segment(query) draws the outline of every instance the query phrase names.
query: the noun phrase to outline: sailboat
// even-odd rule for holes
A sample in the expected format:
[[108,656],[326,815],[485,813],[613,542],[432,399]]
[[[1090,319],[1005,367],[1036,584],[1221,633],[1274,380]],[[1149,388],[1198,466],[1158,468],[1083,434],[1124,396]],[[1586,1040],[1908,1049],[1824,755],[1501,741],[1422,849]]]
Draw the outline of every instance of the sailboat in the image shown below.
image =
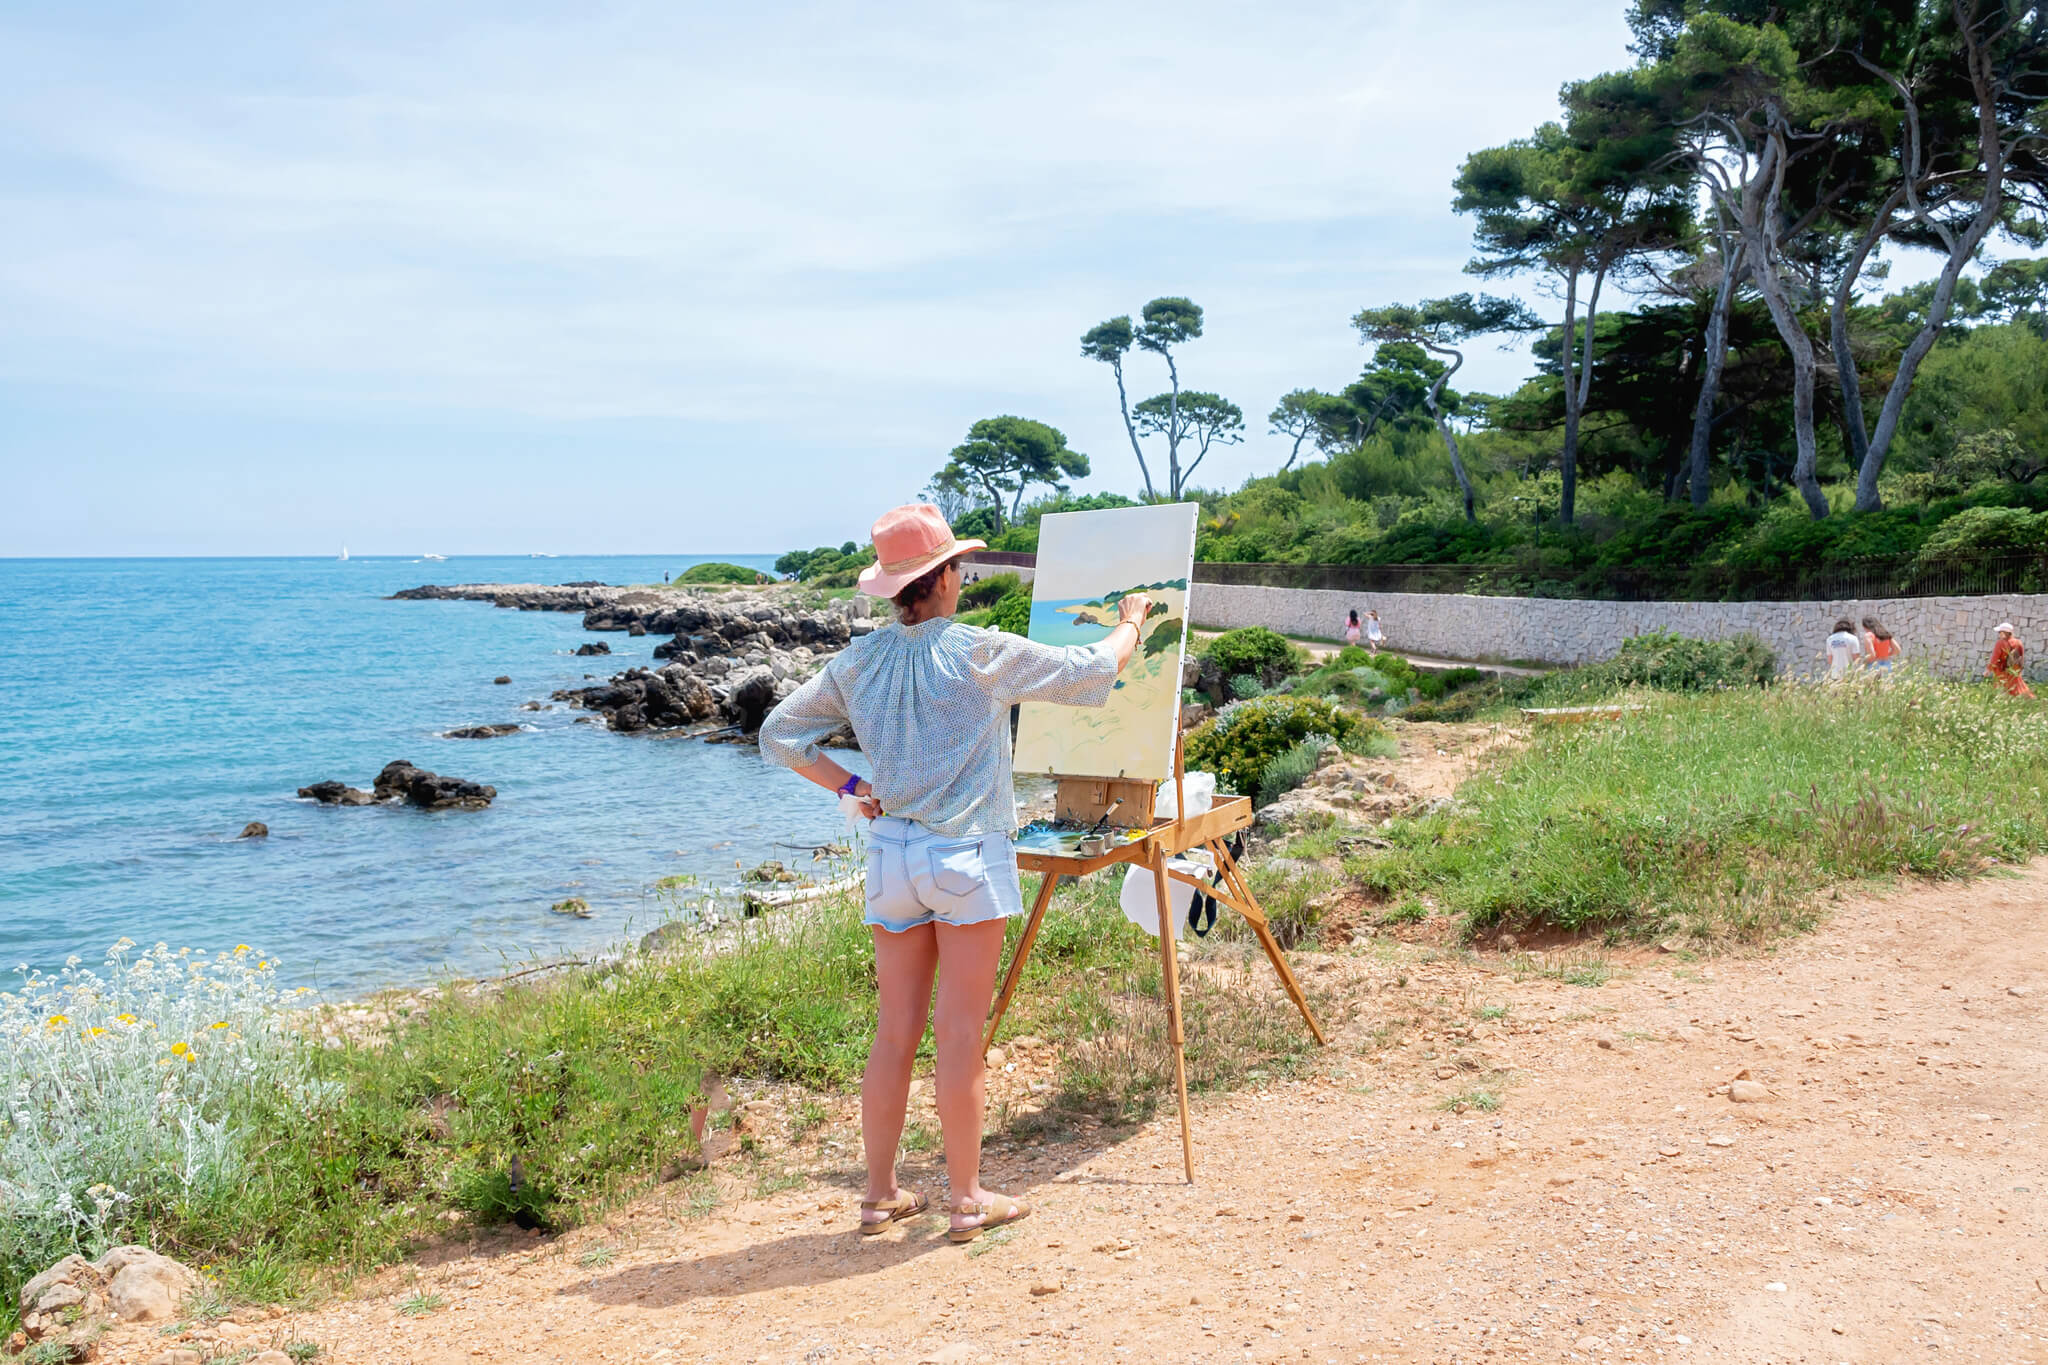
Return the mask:
[[345,544],[341,549],[340,553],[338,557],[338,561],[343,562],[349,561],[350,555]]
[[446,556],[432,553],[428,553],[422,556],[423,560],[436,562],[445,561]]

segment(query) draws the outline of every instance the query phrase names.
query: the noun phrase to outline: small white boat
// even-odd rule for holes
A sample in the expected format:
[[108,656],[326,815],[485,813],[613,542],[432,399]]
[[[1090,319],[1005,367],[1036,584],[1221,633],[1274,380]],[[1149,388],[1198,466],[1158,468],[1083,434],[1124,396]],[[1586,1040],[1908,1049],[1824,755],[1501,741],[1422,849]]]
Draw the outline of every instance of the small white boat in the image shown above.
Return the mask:
[[337,560],[344,563],[350,559],[349,553],[345,545],[341,549],[340,553]]
[[443,555],[431,553],[427,553],[422,556],[423,560],[433,562],[438,562],[445,561],[447,557]]

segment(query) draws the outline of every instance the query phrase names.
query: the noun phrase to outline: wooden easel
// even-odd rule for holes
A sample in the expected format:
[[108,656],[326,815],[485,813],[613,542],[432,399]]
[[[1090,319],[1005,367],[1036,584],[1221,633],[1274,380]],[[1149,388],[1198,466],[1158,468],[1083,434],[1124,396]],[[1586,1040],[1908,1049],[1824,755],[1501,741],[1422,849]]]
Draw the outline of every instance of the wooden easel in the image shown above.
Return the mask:
[[[1042,874],[1034,904],[997,996],[983,1044],[987,1051],[1017,986],[1060,876],[1080,877],[1118,864],[1147,867],[1153,873],[1158,913],[1164,1000],[1172,1049],[1186,1180],[1193,1184],[1194,1173],[1184,1049],[1184,1032],[1168,877],[1194,886],[1243,917],[1259,940],[1282,985],[1319,1045],[1328,1044],[1262,910],[1224,844],[1230,835],[1253,823],[1252,800],[1242,796],[1219,796],[1210,810],[1189,819],[1185,814],[1183,759],[1178,741],[1175,750],[1176,819],[1152,821],[1152,784],[1061,776],[1057,806],[1064,818],[1081,818],[1091,804],[1097,804],[1093,820],[1110,801],[1133,795],[1117,789],[1143,787],[1140,817],[1124,828],[1147,827],[1146,835],[1092,856],[1019,850],[1019,869]],[[1218,876],[1214,886],[1166,867],[1167,859],[1191,849],[1204,849],[1214,857]]]

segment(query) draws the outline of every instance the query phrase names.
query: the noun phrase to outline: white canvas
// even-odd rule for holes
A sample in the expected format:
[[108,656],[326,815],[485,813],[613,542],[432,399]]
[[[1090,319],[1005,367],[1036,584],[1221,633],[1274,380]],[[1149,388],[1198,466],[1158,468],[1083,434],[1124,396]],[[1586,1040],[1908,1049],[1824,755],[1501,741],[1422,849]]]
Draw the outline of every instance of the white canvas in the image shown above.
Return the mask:
[[1028,701],[1021,708],[1015,758],[1016,770],[1072,776],[1163,780],[1171,776],[1179,710],[1188,600],[1198,508],[1193,502],[1089,512],[1049,514],[1041,520],[1029,634],[1033,640],[1060,645],[1091,644],[1107,637],[1117,622],[1117,602],[1128,593],[1142,590],[1155,600],[1154,612],[1144,624],[1139,645],[1104,708],[1077,708]]

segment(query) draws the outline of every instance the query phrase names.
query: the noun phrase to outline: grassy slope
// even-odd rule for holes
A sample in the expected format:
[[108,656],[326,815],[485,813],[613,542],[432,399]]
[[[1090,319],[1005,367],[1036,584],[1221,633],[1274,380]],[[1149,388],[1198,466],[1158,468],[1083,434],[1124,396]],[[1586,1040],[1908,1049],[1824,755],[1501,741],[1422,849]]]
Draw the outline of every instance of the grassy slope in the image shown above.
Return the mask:
[[1453,808],[1390,827],[1394,850],[1352,861],[1353,876],[1392,897],[1427,893],[1477,927],[1500,923],[1749,937],[1803,924],[1820,892],[1839,880],[1906,872],[1947,877],[1974,872],[1990,858],[2017,860],[2048,849],[2048,717],[1986,688],[1902,676],[1829,687],[1787,685],[1685,696],[1635,694],[1646,709],[1615,722],[1542,729],[1528,751],[1466,786]]

